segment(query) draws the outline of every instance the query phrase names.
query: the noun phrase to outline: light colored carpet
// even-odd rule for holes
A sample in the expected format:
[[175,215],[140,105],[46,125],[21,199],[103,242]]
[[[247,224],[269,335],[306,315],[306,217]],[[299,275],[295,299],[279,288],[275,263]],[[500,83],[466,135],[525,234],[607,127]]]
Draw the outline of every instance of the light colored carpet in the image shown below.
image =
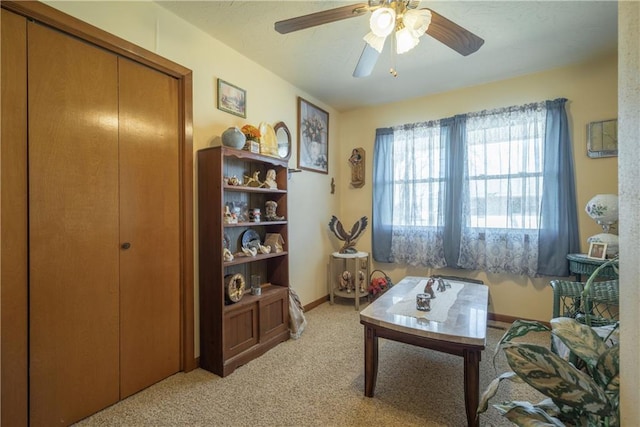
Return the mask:
[[[462,358],[391,341],[379,339],[379,368],[375,397],[364,397],[363,329],[353,305],[337,302],[333,305],[326,303],[305,314],[308,324],[300,339],[287,341],[223,379],[199,368],[187,374],[179,373],[80,422],[79,426],[373,426],[465,426]],[[503,334],[503,330],[489,327],[487,347],[481,356],[481,391],[499,374],[506,370],[507,365],[502,353],[498,359],[498,372],[494,371],[491,361],[495,344]],[[505,383],[493,403],[513,399],[539,401],[541,396],[524,385],[513,385]],[[491,407],[479,420],[482,426],[511,426]],[[545,346],[549,339],[548,334],[538,334],[534,340]],[[490,322],[503,328],[507,325]]]

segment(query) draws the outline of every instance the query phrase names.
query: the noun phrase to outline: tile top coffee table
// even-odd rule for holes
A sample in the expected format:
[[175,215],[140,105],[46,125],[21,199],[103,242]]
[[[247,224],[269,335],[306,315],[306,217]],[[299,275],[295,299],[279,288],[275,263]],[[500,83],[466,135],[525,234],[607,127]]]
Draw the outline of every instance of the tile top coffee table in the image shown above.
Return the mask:
[[[373,396],[376,383],[378,359],[378,338],[383,338],[464,357],[464,382],[466,415],[469,426],[477,426],[476,412],[479,400],[479,366],[482,351],[485,347],[487,322],[488,287],[482,284],[464,282],[464,279],[446,281],[452,286],[441,293],[436,291],[436,298],[431,301],[433,314],[415,311],[415,293],[417,289],[422,289],[429,278],[410,276],[405,278],[368,306],[360,314],[360,323],[364,325],[365,349],[365,394],[368,398]],[[444,312],[437,313],[438,303],[447,305]]]

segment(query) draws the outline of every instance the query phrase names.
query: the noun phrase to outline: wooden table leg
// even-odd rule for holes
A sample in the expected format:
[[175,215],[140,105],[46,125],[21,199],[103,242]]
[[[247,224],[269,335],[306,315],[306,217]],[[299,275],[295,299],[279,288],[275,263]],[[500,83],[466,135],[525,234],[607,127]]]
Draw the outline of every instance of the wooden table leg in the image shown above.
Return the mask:
[[479,367],[481,356],[480,351],[474,350],[464,350],[464,382],[465,404],[468,426],[473,427],[478,427],[479,425],[478,419],[476,416],[477,409],[479,402]]
[[359,258],[353,258],[353,269],[352,276],[354,281],[355,289],[355,310],[359,312],[360,298],[359,281],[358,270],[359,272],[358,264]]
[[364,329],[365,359],[365,397],[373,397],[377,378],[378,364],[378,337],[376,336],[374,328],[365,325]]

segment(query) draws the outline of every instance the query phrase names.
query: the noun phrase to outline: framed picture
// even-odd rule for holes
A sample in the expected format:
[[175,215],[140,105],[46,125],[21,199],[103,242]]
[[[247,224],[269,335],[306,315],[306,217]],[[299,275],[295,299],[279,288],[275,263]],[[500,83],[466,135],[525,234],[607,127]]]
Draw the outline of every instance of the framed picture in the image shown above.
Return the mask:
[[218,78],[217,108],[221,110],[241,117],[246,118],[246,91],[223,80]]
[[607,243],[593,242],[591,242],[590,245],[588,255],[589,258],[604,260],[606,256]]
[[326,174],[328,174],[328,143],[329,121],[329,113],[298,96],[298,168]]

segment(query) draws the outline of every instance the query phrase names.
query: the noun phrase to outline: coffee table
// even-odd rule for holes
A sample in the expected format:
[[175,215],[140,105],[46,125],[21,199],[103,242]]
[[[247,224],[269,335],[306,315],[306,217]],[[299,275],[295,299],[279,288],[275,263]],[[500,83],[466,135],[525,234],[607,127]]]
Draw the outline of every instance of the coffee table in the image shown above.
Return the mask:
[[[405,278],[368,306],[360,314],[360,323],[364,325],[365,357],[365,396],[373,397],[377,377],[378,359],[378,338],[383,338],[464,357],[464,389],[467,420],[469,426],[478,426],[476,415],[479,398],[479,367],[482,351],[485,347],[486,339],[488,295],[488,287],[481,284],[464,282],[464,279],[448,281],[459,290],[442,321],[429,320],[429,311],[425,314],[426,318],[413,317],[413,314],[399,314],[397,309],[403,302],[405,306],[407,301],[420,282],[429,278],[410,276]],[[444,297],[439,300],[436,292],[436,299],[431,301],[433,308],[440,301],[444,302]]]

